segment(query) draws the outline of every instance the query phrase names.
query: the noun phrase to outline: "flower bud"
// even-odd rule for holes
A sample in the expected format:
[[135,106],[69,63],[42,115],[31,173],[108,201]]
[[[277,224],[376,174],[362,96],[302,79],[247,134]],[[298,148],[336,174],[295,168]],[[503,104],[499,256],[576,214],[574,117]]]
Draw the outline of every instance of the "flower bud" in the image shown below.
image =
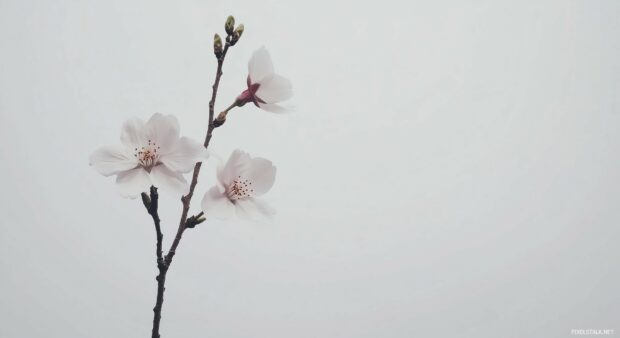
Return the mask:
[[234,31],[231,38],[231,45],[237,44],[236,43],[244,32],[244,25],[242,24],[240,24]]
[[220,112],[216,119],[213,121],[213,125],[215,128],[219,127],[224,124],[226,120],[227,112],[225,111],[221,111],[223,112]]
[[151,208],[151,200],[149,196],[144,191],[141,195],[142,201],[146,209],[150,212]]
[[234,32],[238,33],[239,37],[243,34],[244,30],[244,26],[245,25],[241,24],[239,25],[238,25]]
[[185,224],[186,228],[195,228],[196,225],[203,223],[206,219],[203,215],[205,214],[201,212],[199,215],[192,216],[187,219]]
[[221,38],[218,34],[215,34],[214,37],[214,42],[213,46],[214,48],[214,52],[215,56],[219,59],[222,55],[223,51],[222,39]]
[[228,36],[229,35],[233,34],[235,24],[235,20],[233,16],[231,15],[232,16],[228,16],[228,17],[225,24],[225,30]]

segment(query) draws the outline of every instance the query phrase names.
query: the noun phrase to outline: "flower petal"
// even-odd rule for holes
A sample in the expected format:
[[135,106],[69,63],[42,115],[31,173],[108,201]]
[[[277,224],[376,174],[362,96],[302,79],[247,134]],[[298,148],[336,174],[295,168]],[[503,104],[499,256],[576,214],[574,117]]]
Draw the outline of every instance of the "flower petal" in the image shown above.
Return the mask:
[[147,191],[151,185],[151,181],[147,172],[143,167],[138,167],[127,171],[121,172],[117,175],[116,183],[121,195],[125,197],[135,198],[141,193]]
[[165,154],[172,150],[179,139],[180,131],[179,123],[176,117],[172,115],[163,115],[159,113],[156,113],[148,120],[144,127],[144,136],[147,142],[150,141],[155,143],[159,147],[158,152],[161,154]]
[[245,172],[241,174],[244,178],[249,180],[252,184],[253,191],[252,196],[258,196],[262,195],[271,189],[275,181],[276,167],[272,163],[272,162],[264,158],[258,157],[251,159],[250,163]]
[[286,113],[290,111],[290,109],[280,105],[276,104],[272,104],[258,103],[259,108],[269,112],[281,114],[282,113]]
[[208,158],[208,153],[202,144],[199,143],[192,139],[186,137],[182,137],[175,144],[168,153],[161,155],[160,160],[166,166],[173,171],[186,173],[192,170],[197,162],[203,161]]
[[99,173],[105,176],[113,175],[123,171],[129,170],[136,167],[138,163],[137,159],[129,153],[126,148],[122,146],[105,146],[107,147],[102,147],[94,151],[89,158],[89,164],[95,168]]
[[253,198],[244,198],[246,199],[237,200],[235,203],[235,207],[236,215],[240,218],[248,220],[255,220],[271,216],[275,214],[275,210],[265,202],[259,199]]
[[189,185],[185,178],[184,178],[182,174],[172,171],[164,165],[157,165],[151,169],[150,176],[154,186],[170,191],[175,192],[182,194],[186,194],[189,190]]
[[128,148],[132,149],[141,147],[144,140],[144,136],[143,131],[144,127],[144,123],[140,118],[135,117],[126,121],[123,125],[121,133],[121,142]]
[[252,83],[257,83],[270,76],[274,73],[274,70],[270,55],[267,50],[263,46],[261,48],[255,51],[249,61],[248,66],[249,76]]
[[219,167],[217,171],[217,177],[220,184],[225,187],[229,185],[235,178],[245,172],[250,164],[251,159],[249,155],[245,152],[236,148],[231,154],[225,165],[223,167]]
[[261,83],[255,95],[262,100],[267,103],[275,103],[290,99],[293,95],[292,86],[291,82],[287,79],[279,75],[275,74]]
[[207,193],[206,192],[203,198],[201,203],[202,209],[206,215],[207,218],[214,217],[220,219],[225,219],[230,218],[234,211],[235,207],[231,201],[223,194],[217,186],[213,186]]

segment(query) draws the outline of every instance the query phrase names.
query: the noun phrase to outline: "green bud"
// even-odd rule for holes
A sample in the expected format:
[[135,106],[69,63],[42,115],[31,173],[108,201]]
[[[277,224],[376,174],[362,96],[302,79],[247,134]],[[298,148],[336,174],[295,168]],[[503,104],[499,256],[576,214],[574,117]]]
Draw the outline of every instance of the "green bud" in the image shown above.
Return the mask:
[[245,25],[241,24],[240,25],[239,24],[235,30],[235,32],[239,34],[240,37],[243,34],[244,30],[244,26]]
[[231,38],[231,45],[237,44],[236,43],[244,32],[244,25],[242,24],[240,24],[234,31]]
[[185,223],[186,228],[195,228],[196,225],[203,223],[206,219],[203,215],[203,213],[201,213],[201,214],[189,217],[186,221],[186,225]]
[[215,120],[214,118],[213,125],[215,128],[219,127],[225,123],[226,119],[227,112],[226,111],[222,111],[222,113],[221,111]]
[[219,59],[222,55],[223,51],[222,39],[221,38],[218,34],[215,34],[214,37],[214,52],[215,56]]
[[235,24],[235,20],[233,16],[231,15],[232,16],[228,16],[228,17],[225,24],[225,30],[228,36],[229,35],[233,34]]
[[236,27],[238,28],[235,28],[234,34],[235,33],[239,35],[237,38],[238,39],[240,38],[243,33],[243,29],[246,27],[243,27],[243,23]]

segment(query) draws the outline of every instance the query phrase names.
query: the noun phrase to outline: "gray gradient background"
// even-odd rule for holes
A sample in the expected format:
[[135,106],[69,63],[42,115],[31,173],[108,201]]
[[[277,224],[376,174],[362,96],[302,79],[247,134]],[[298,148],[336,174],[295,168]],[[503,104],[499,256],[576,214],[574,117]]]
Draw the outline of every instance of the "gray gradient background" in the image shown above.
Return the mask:
[[[619,149],[620,143],[620,1],[321,2],[236,1],[67,1],[0,0],[0,337],[149,337],[155,292],[154,229],[140,202],[119,198],[111,179],[100,176],[86,162],[95,147],[118,142],[121,122],[133,115],[147,118],[154,112],[177,114],[183,134],[202,139],[215,63],[211,53],[211,38],[231,12],[246,25],[246,33],[227,59],[218,108],[225,107],[243,87],[250,52],[264,44],[271,51],[277,70],[294,81],[296,113],[279,117],[248,106],[232,112],[228,124],[216,132],[211,149],[225,158],[235,147],[272,159],[279,169],[275,187],[267,198],[279,211],[273,223],[207,222],[185,236],[169,275],[162,324],[163,337],[367,338],[394,337],[567,337],[573,328],[610,328],[620,332],[620,213]],[[178,222],[180,202],[164,193],[161,210],[167,247]],[[197,200],[214,181],[212,161],[201,177]]]

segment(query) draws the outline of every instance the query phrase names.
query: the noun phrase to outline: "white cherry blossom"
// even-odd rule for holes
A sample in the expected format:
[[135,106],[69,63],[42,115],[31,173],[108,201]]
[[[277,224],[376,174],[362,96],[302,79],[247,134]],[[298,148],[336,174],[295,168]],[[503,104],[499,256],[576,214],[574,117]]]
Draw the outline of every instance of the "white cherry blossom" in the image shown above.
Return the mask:
[[249,74],[247,78],[247,89],[240,94],[237,98],[237,104],[242,105],[249,102],[253,102],[257,106],[264,110],[276,113],[285,112],[287,109],[277,103],[290,99],[293,94],[291,81],[275,73],[271,57],[266,49],[263,47],[254,52],[248,64],[248,68]]
[[276,169],[269,160],[259,157],[253,158],[245,152],[237,149],[230,156],[226,164],[217,168],[217,176],[218,184],[210,189],[204,196],[202,203],[202,208],[207,217],[213,217],[225,220],[234,214],[241,218],[248,219],[255,219],[260,216],[270,216],[276,212],[259,197],[269,191],[273,185],[275,180]]
[[208,157],[206,150],[199,142],[186,137],[180,137],[179,124],[175,116],[156,113],[145,124],[140,118],[132,118],[124,123],[121,134],[121,145],[101,147],[92,153],[89,160],[90,164],[101,174],[105,176],[116,175],[116,183],[122,196],[133,198],[148,190],[151,185],[182,194],[188,192],[188,184],[182,174],[192,170],[196,162],[202,161]]

